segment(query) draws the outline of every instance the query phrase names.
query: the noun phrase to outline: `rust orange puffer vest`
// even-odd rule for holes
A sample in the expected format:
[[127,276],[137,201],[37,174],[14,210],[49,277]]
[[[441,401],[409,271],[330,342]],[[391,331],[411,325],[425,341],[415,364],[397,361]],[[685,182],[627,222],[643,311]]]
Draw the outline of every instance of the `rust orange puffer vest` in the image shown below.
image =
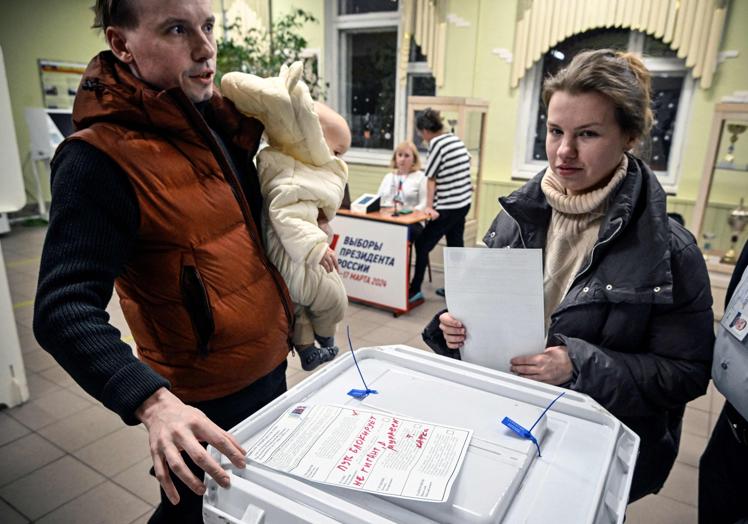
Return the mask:
[[[184,401],[199,401],[222,397],[242,388],[276,368],[287,356],[293,311],[284,282],[265,256],[248,204],[225,155],[202,116],[181,90],[156,91],[143,84],[107,51],[93,59],[84,76],[75,103],[73,115],[77,131],[69,140],[83,140],[107,154],[127,173],[135,191],[140,211],[140,222],[134,255],[115,282],[124,314],[136,343],[139,357],[171,382],[173,392]],[[215,93],[206,111],[218,131],[247,153],[248,164],[256,151],[263,128],[259,122],[241,116],[228,101]]]

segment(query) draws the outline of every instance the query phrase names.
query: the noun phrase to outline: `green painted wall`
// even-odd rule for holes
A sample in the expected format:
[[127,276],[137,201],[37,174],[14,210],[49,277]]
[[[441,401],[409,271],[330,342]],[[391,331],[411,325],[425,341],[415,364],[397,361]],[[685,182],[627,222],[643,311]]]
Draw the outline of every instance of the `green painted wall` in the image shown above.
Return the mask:
[[[287,13],[293,9],[302,9],[313,14],[318,21],[317,23],[311,23],[306,26],[303,33],[308,42],[309,49],[318,49],[322,54],[324,47],[324,0],[272,0],[273,15],[274,19]],[[323,55],[319,59],[324,60]]]
[[[519,186],[519,182],[511,182],[511,173],[515,144],[515,131],[519,101],[518,91],[510,88],[511,66],[491,52],[497,48],[513,49],[516,2],[480,0],[462,2],[451,0],[447,11],[467,20],[470,25],[466,27],[448,24],[447,35],[446,77],[445,84],[437,94],[451,96],[469,96],[489,100],[489,109],[483,177],[485,181],[503,182],[509,189]],[[489,212],[491,206],[484,206],[482,212]],[[458,45],[451,44],[458,41]]]
[[[470,96],[487,99],[490,103],[484,180],[498,182],[509,190],[517,185],[511,178],[519,97],[519,89],[510,89],[509,84],[510,66],[491,51],[497,48],[513,49],[516,2],[508,1],[474,0],[469,2],[450,0],[447,11],[467,20],[470,25],[464,28],[449,23],[447,38],[446,79],[439,95]],[[736,1],[731,3],[721,49],[738,50],[739,56],[720,64],[712,87],[706,91],[696,86],[690,113],[680,180],[677,195],[678,199],[691,200],[696,198],[701,178],[714,105],[724,96],[738,90],[748,90],[748,41],[745,30],[748,20],[748,2]],[[712,201],[725,204],[736,204],[741,196],[748,196],[748,174],[720,172],[712,191]],[[748,162],[748,135],[743,138],[744,148],[737,147],[738,161]]]
[[[696,199],[703,170],[714,107],[723,96],[730,94],[737,90],[748,91],[748,34],[745,29],[748,24],[748,2],[738,0],[730,2],[726,28],[720,50],[737,50],[739,54],[738,58],[728,59],[718,66],[712,87],[706,90],[696,87],[690,116],[683,160],[683,169],[679,186],[678,197],[689,199]],[[748,173],[738,173],[718,172],[712,187],[711,201],[733,205],[737,204],[741,196],[748,198]],[[737,143],[736,155],[738,162],[748,163],[748,135],[744,135],[741,142]]]
[[[445,83],[438,94],[484,98],[490,101],[484,179],[493,189],[485,191],[494,195],[496,188],[506,193],[520,184],[511,178],[519,97],[518,90],[509,88],[510,65],[491,52],[496,48],[513,49],[516,2],[512,0],[449,0],[446,11],[462,18],[470,24],[466,28],[448,23]],[[86,62],[105,45],[102,37],[90,29],[92,0],[67,0],[63,3],[44,0],[4,0],[0,27],[0,44],[4,51],[17,137],[28,188],[33,188],[28,161],[28,135],[22,109],[27,106],[40,106],[42,102],[36,59],[41,58]],[[682,171],[677,198],[684,201],[695,200],[702,171],[714,104],[723,96],[737,90],[748,90],[748,38],[744,35],[748,22],[748,2],[732,1],[721,49],[738,49],[739,56],[720,65],[712,88],[706,91],[696,87],[690,114]],[[273,0],[273,17],[281,16],[294,6],[310,11],[321,21],[317,24],[308,24],[304,32],[310,47],[320,49],[324,60],[324,0]],[[748,175],[720,172],[713,190],[713,201],[733,206],[742,195],[748,196]],[[377,180],[388,170],[384,166],[355,166],[351,167],[351,187],[365,190],[376,189]],[[488,223],[498,208],[482,196],[481,225]],[[748,133],[738,143],[738,160],[748,162]],[[217,13],[220,8],[220,0],[212,0]],[[225,8],[230,7],[232,0],[224,0]],[[256,3],[264,0],[248,0],[248,4]]]
[[[449,23],[447,33],[446,79],[438,95],[467,96],[486,99],[490,104],[486,142],[484,180],[480,200],[481,209],[478,232],[485,231],[498,209],[497,198],[510,192],[522,183],[511,179],[519,106],[519,90],[509,87],[511,66],[491,51],[497,48],[513,49],[517,1],[478,0],[467,1],[449,0],[447,11],[467,21],[470,25],[463,27]],[[748,90],[748,39],[744,30],[748,22],[748,2],[735,1],[731,3],[721,50],[737,50],[740,55],[719,65],[712,87],[706,91],[696,86],[691,106],[678,191],[668,204],[671,210],[681,212],[689,222],[701,179],[714,106],[724,96],[739,90]],[[723,245],[729,236],[726,230],[726,216],[742,197],[748,198],[748,173],[719,171],[715,177],[704,229],[718,232],[718,241]],[[739,140],[736,151],[737,163],[748,163],[748,133]],[[727,146],[723,142],[722,155]]]
[[[24,107],[42,107],[41,85],[37,65],[37,59],[51,59],[86,63],[100,50],[106,47],[104,40],[93,30],[89,29],[93,21],[93,15],[89,8],[93,0],[67,0],[63,2],[43,0],[4,0],[0,20],[0,42],[4,55],[13,115],[29,202],[36,202],[35,187],[28,158],[29,146],[28,132],[24,116]],[[46,187],[47,200],[50,195]]]
[[[43,102],[37,64],[37,58],[87,63],[99,51],[107,48],[103,35],[89,28],[94,20],[90,7],[94,0],[69,0],[61,1],[39,0],[3,0],[0,21],[0,42],[4,55],[12,107],[12,111],[29,203],[36,201],[35,186],[28,157],[29,149],[28,131],[24,116],[24,107],[41,107]],[[272,3],[274,17],[284,14],[293,6],[310,11],[321,21],[316,24],[308,24],[305,32],[310,48],[324,48],[323,0],[276,1]],[[49,197],[48,177],[43,175],[43,183],[47,201]],[[220,13],[220,0],[212,0],[215,13]],[[253,7],[266,0],[248,0],[248,6]],[[225,0],[224,5],[227,10],[232,4],[232,0]]]
[[[483,98],[490,102],[485,155],[484,181],[480,196],[479,232],[485,231],[499,208],[495,199],[512,191],[523,182],[511,179],[519,106],[519,89],[510,89],[511,66],[491,51],[498,48],[513,49],[517,2],[508,0],[448,0],[446,11],[467,21],[469,25],[461,27],[453,23],[448,23],[444,85],[438,91],[439,95]],[[748,90],[748,39],[744,30],[748,23],[748,2],[734,0],[731,4],[721,49],[738,50],[739,56],[720,64],[712,87],[708,91],[696,86],[690,112],[678,191],[670,203],[671,210],[681,212],[689,221],[701,178],[714,105],[720,98],[737,90]],[[729,209],[735,206],[742,195],[748,198],[748,173],[734,173],[721,171],[716,177],[705,227],[719,231]],[[385,167],[350,165],[352,195],[376,189],[375,180],[388,171]],[[738,141],[737,162],[748,163],[748,132]]]

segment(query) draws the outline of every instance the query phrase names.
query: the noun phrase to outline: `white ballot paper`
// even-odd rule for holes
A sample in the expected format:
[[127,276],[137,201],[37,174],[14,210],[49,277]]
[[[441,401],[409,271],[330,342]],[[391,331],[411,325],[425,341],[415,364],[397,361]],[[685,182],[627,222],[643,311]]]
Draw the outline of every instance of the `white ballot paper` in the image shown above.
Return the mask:
[[544,350],[544,309],[542,249],[500,249],[454,248],[447,247],[444,251],[445,285],[447,306],[451,315],[462,322],[466,330],[466,339],[460,351],[462,360],[502,371],[509,371],[511,358],[518,356],[540,353]]
[[473,430],[443,426],[384,413],[329,405],[296,405],[277,420],[263,433],[247,454],[248,460],[311,481],[384,495],[422,501],[445,502],[464,459]]

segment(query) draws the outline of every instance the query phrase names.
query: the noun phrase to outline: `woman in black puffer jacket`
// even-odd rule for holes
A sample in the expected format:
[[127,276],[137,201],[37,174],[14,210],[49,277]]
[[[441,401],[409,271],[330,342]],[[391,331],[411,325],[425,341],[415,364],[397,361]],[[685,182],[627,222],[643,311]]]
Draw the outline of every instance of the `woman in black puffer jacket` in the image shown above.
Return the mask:
[[[704,261],[692,235],[666,215],[666,195],[648,166],[627,151],[650,130],[650,76],[638,58],[607,49],[579,53],[567,68],[545,81],[543,95],[548,111],[547,155],[550,165],[516,192],[499,199],[502,209],[483,240],[491,248],[543,248],[547,337],[545,350],[537,354],[513,359],[511,371],[521,376],[561,386],[590,395],[642,438],[629,502],[660,490],[677,455],[685,403],[704,394],[709,381],[714,337],[710,285]],[[465,330],[460,321],[443,311],[424,329],[423,338],[437,353],[458,357],[465,338]]]

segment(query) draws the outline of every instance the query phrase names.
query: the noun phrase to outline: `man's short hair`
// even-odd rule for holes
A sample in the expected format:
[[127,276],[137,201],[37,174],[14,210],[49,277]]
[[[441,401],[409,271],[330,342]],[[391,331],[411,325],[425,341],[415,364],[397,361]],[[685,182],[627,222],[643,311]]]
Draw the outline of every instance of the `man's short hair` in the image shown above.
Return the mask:
[[115,26],[127,29],[133,29],[137,27],[138,23],[135,6],[135,0],[96,0],[95,4],[90,8],[94,11],[95,16],[92,28],[104,30],[111,26]]

